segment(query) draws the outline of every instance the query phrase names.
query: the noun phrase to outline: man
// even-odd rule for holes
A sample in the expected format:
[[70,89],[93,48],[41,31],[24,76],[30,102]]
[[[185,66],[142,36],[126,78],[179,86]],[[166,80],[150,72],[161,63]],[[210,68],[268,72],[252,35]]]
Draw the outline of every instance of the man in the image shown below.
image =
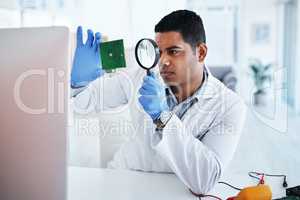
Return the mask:
[[238,142],[244,122],[246,111],[246,107],[240,98],[210,74],[204,63],[207,52],[204,27],[201,19],[196,13],[186,10],[179,10],[173,12],[161,19],[155,27],[155,39],[160,51],[159,69],[160,77],[153,72],[148,75],[137,67],[132,67],[128,70],[110,77],[104,75],[99,66],[98,45],[100,41],[100,34],[96,32],[95,37],[90,29],[86,44],[82,43],[82,32],[80,27],[77,33],[77,48],[75,54],[72,71],[71,84],[74,89],[74,108],[79,112],[98,112],[124,105],[128,105],[131,113],[133,130],[136,136],[122,146],[108,165],[111,168],[119,168],[137,170],[161,172],[173,172],[193,192],[199,194],[205,194],[216,184],[229,162],[232,158]]

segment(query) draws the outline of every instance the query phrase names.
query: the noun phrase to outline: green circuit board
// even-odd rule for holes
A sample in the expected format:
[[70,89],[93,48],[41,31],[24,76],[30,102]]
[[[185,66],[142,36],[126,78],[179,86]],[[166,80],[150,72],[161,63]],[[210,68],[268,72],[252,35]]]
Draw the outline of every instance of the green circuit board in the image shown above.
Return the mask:
[[100,43],[100,53],[102,65],[102,68],[106,70],[113,70],[118,68],[122,68],[126,67],[125,55],[124,46],[123,40],[116,40],[112,41],[104,42]]

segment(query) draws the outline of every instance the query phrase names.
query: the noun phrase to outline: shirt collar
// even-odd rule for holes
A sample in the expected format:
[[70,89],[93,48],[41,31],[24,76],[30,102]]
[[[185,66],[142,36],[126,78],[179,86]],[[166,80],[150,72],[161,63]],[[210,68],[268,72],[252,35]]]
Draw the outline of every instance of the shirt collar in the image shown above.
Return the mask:
[[[214,82],[214,78],[211,73],[209,69],[204,64],[204,80],[200,88],[198,88],[194,94],[186,99],[185,101],[188,101],[192,99],[197,98],[197,100],[203,99],[207,99],[212,98],[215,94],[216,93],[213,86],[216,85],[212,82]],[[176,99],[175,96],[169,87],[166,87],[166,94],[172,96],[170,97]]]

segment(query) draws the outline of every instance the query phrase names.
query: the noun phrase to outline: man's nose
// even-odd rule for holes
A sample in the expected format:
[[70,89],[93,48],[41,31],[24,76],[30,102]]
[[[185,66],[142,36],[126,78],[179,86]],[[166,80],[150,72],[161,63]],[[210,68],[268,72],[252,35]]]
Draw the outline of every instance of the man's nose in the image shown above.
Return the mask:
[[165,67],[170,65],[170,61],[168,57],[169,56],[164,55],[161,55],[159,62],[160,63],[160,67]]

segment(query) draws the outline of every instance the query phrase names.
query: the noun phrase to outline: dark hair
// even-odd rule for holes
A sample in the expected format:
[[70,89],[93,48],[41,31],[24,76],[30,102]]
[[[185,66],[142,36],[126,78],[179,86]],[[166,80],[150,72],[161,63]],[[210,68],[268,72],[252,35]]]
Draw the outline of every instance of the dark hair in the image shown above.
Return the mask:
[[185,10],[177,10],[167,15],[161,19],[155,27],[155,33],[160,32],[162,33],[165,32],[173,31],[181,33],[182,36],[184,41],[188,43],[194,48],[200,43],[206,43],[206,38],[205,31],[201,17],[194,12],[193,11]]

